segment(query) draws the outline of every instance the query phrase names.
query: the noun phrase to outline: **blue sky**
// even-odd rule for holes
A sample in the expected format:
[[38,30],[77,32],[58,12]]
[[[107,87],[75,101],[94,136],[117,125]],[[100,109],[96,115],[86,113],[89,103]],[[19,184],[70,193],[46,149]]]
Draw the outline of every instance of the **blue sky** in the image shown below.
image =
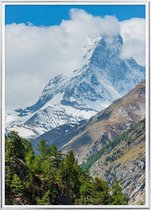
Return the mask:
[[116,16],[120,21],[122,20],[126,20],[134,17],[145,18],[145,6],[143,5],[60,5],[10,5],[6,5],[5,12],[5,24],[18,23],[25,23],[30,22],[38,26],[44,25],[42,26],[58,25],[62,20],[63,19],[68,20],[69,18],[69,10],[72,8],[76,8],[83,9],[89,13],[95,16],[99,16],[112,15]]

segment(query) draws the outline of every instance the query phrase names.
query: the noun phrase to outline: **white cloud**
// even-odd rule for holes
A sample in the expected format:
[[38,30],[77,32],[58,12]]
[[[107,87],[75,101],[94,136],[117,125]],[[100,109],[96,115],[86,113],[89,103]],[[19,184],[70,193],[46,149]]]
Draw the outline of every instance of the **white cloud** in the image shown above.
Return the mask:
[[123,58],[127,58],[132,57],[136,59],[136,60],[139,64],[144,66],[145,64],[145,19],[138,18],[134,18],[129,20],[123,21],[120,23],[121,27],[121,34],[123,38],[124,43],[123,48],[122,56]]
[[[42,27],[33,26],[32,24],[24,25],[26,24],[11,24],[6,26],[6,107],[10,109],[18,107],[24,107],[33,104],[38,98],[42,90],[50,78],[57,74],[71,72],[79,67],[81,63],[84,51],[83,48],[86,44],[87,37],[91,37],[99,35],[116,35],[120,33],[120,27],[122,28],[122,32],[126,38],[125,32],[129,31],[130,37],[132,29],[128,24],[130,20],[121,23],[113,16],[106,16],[103,18],[99,17],[95,17],[87,13],[83,10],[75,9],[70,9],[70,20],[63,20],[58,26]],[[129,45],[124,45],[123,56],[127,57],[131,47],[130,41],[134,36],[125,39]],[[140,39],[139,34],[135,40],[139,42]],[[144,46],[144,40],[142,40],[142,49]],[[131,54],[135,56],[136,52],[135,51]],[[142,53],[140,44],[140,55]]]

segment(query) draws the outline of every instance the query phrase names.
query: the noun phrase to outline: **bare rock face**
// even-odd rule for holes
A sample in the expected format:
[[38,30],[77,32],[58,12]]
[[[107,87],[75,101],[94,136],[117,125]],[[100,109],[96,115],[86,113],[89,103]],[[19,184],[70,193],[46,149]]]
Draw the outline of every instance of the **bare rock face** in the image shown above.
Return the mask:
[[[145,198],[145,161],[145,157],[141,157],[143,158],[140,160],[137,159],[133,161],[131,161],[122,165],[122,164],[119,166],[115,165],[115,166],[116,167],[111,169],[114,174],[116,175],[116,179],[120,181],[123,187],[123,192],[128,195],[129,199],[129,204],[144,204]],[[113,178],[109,175],[108,178],[109,179]]]
[[100,157],[90,168],[92,176],[96,177],[102,177],[106,179],[111,183],[116,179],[120,182],[123,188],[123,192],[128,196],[129,200],[129,204],[136,205],[145,204],[145,121],[143,120],[136,125],[133,129],[129,130],[118,137],[120,139],[122,139],[116,146],[111,149],[107,149],[105,154]]

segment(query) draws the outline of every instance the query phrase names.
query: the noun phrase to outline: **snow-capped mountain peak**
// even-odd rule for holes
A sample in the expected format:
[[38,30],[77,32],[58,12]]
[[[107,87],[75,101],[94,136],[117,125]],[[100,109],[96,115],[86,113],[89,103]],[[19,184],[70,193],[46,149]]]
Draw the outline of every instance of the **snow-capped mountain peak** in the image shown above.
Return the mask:
[[38,101],[34,105],[26,107],[25,109],[17,109],[18,118],[27,120],[21,120],[23,123],[14,123],[11,128],[23,127],[27,126],[34,131],[35,135],[38,135],[55,127],[65,123],[76,123],[77,121],[90,118],[94,114],[110,105],[114,100],[122,96],[134,87],[145,78],[145,69],[136,62],[133,58],[129,59],[122,59],[120,54],[122,49],[123,41],[122,37],[119,34],[118,36],[108,37],[98,37],[88,40],[88,45],[83,49],[86,51],[83,60],[83,66],[68,76],[66,75],[58,75],[50,79],[50,80],[43,90]]

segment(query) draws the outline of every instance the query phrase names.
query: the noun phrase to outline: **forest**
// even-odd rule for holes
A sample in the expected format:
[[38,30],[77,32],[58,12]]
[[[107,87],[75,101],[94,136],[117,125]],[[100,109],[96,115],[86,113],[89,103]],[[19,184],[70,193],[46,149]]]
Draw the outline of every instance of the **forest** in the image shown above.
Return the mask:
[[17,132],[12,131],[6,135],[5,140],[5,204],[8,205],[127,205],[128,201],[127,196],[123,194],[121,186],[119,182],[115,180],[114,183],[110,184],[105,180],[100,177],[97,178],[91,177],[89,171],[84,170],[78,163],[72,151],[68,151],[65,155],[62,151],[59,151],[55,145],[48,146],[45,140],[40,140],[35,149],[33,149],[31,142],[27,139],[20,137]]

